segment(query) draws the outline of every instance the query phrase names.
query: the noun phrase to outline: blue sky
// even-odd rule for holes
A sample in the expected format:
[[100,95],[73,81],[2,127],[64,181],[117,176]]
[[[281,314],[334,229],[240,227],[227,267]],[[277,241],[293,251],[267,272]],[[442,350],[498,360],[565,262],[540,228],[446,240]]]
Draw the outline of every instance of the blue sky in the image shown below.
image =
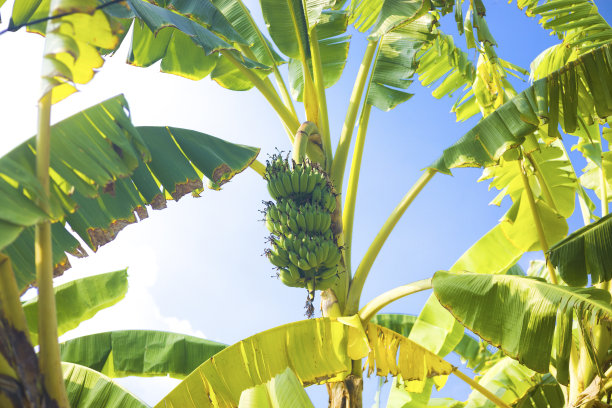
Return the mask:
[[[200,199],[184,198],[163,211],[150,212],[150,218],[123,231],[116,240],[85,260],[71,260],[74,268],[58,281],[129,267],[130,289],[126,299],[111,309],[105,310],[67,336],[71,337],[105,330],[135,328],[181,331],[230,344],[271,327],[302,319],[306,290],[288,288],[272,277],[274,270],[262,255],[267,233],[258,210],[262,208],[261,201],[269,199],[264,181],[249,169],[219,191],[205,191]],[[131,107],[133,121],[139,125],[166,125],[199,130],[234,142],[262,147],[261,162],[277,148],[287,150],[291,147],[278,119],[257,91],[235,92],[224,90],[208,79],[197,82],[159,73],[158,65],[144,70],[125,65],[126,45],[104,65],[91,83],[53,109],[54,122],[119,93],[124,93]],[[431,276],[436,270],[447,269],[470,245],[495,225],[507,208],[507,202],[500,208],[486,205],[498,192],[488,190],[487,183],[475,183],[482,172],[478,169],[457,169],[452,176],[437,175],[408,210],[381,251],[363,291],[362,303],[394,287]],[[429,90],[415,82],[410,89],[416,96],[389,113],[372,110],[360,181],[353,244],[353,263],[355,267],[386,218],[427,166],[476,122],[457,123],[450,109],[455,99],[435,100]],[[0,66],[3,90],[0,111],[3,127],[0,155],[35,133],[39,67],[43,41],[39,36],[22,33],[0,36],[0,51],[12,57]],[[499,44],[498,56],[525,68],[542,50],[558,41],[506,0],[486,0],[488,26]],[[341,80],[327,92],[334,147],[341,129],[355,75],[365,47],[364,35],[354,32],[348,62]],[[169,390],[172,382],[165,379],[121,380],[149,403],[155,402]],[[417,314],[430,292],[415,295],[386,307],[385,312]],[[441,394],[465,400],[469,389],[453,379]],[[612,22],[612,3],[599,0],[600,12]],[[373,400],[375,381],[369,381],[363,404],[368,407]],[[456,33],[452,15],[442,20],[442,31]],[[325,406],[326,394],[322,390],[312,391],[316,406]],[[261,24],[257,1],[245,1]],[[7,23],[12,1],[0,9]],[[584,160],[572,155],[576,169],[584,168]],[[518,92],[528,86],[527,82],[514,81]],[[580,226],[580,216],[573,217],[571,230]],[[528,254],[527,258],[541,258],[541,254]],[[463,37],[455,39],[456,44],[463,45]]]

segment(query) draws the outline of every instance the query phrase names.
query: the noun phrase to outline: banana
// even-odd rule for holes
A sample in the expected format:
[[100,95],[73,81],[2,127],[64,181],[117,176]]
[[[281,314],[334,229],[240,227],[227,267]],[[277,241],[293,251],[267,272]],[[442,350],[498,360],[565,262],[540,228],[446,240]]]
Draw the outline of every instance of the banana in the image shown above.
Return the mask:
[[327,268],[334,267],[332,266],[337,266],[338,262],[340,261],[341,255],[340,251],[337,248],[334,253],[333,251],[332,254],[328,254],[328,259],[324,263],[323,265]]
[[308,190],[308,180],[310,172],[309,171],[309,167],[304,167],[306,166],[302,165],[302,172],[300,175],[300,193],[308,193],[307,188]]
[[301,212],[297,214],[296,220],[298,225],[301,230],[307,230],[305,217],[303,213],[301,213]]
[[314,214],[312,210],[313,209],[308,209],[305,213],[306,227],[305,229],[309,231],[314,231]]
[[315,269],[318,265],[317,258],[315,252],[311,251],[309,251],[308,250],[306,259],[311,268]]
[[334,285],[337,280],[337,276],[333,276],[329,278],[324,280],[318,280],[317,278],[317,282],[315,284],[317,290],[322,290],[320,291],[326,290],[330,288]]
[[329,246],[324,244],[320,244],[317,250],[317,260],[319,265],[323,264],[324,262],[327,258],[329,250]]
[[287,225],[292,232],[297,233],[299,232],[299,228],[296,219],[292,218],[289,218],[287,224]]
[[287,193],[285,197],[289,196],[293,191],[291,183],[291,180],[288,172],[283,172],[280,176],[283,185]]
[[318,178],[314,173],[315,172],[311,172],[308,177],[308,182],[307,186],[306,193],[314,193],[316,189]]
[[308,271],[312,269],[310,266],[310,265],[305,258],[299,258],[298,261],[298,267],[303,270],[306,271]]
[[280,196],[278,192],[275,188],[275,185],[269,180],[268,179],[267,187],[270,195],[274,200],[278,200],[278,199]]
[[278,173],[272,177],[271,183],[275,184],[274,185],[274,189],[278,192],[280,198],[287,196],[288,194],[285,190],[285,189]]
[[300,258],[306,260],[307,249],[305,245],[303,245],[303,244],[299,246],[298,254],[300,255]]
[[316,212],[315,215],[314,231],[321,231],[322,219],[323,212]]
[[288,257],[292,264],[296,266],[297,267],[299,267],[299,257],[297,253],[290,251],[288,251]]
[[323,216],[323,220],[322,225],[320,231],[323,232],[329,229],[331,225],[331,215],[328,213],[324,213]]
[[289,271],[285,269],[281,269],[279,273],[279,278],[284,285],[291,287],[295,287],[299,288],[304,287],[304,284],[299,281],[300,280],[293,279]]
[[292,278],[293,279],[297,281],[297,280],[301,279],[301,276],[299,270],[296,265],[290,264],[289,264],[287,268]]
[[300,175],[297,169],[295,168],[294,168],[292,173],[291,174],[291,180],[292,188],[294,193],[299,193],[300,191]]
[[286,260],[282,258],[277,254],[271,251],[267,253],[268,258],[272,264],[278,267],[285,267],[289,264],[288,260]]
[[337,267],[334,267],[330,268],[326,268],[320,269],[317,278],[321,280],[325,280],[337,276]]

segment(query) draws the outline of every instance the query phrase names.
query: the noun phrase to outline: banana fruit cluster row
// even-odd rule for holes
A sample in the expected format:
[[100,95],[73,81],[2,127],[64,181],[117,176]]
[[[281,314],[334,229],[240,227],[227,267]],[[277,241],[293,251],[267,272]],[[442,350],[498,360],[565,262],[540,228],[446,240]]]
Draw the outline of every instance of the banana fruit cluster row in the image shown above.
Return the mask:
[[271,248],[266,250],[266,254],[272,264],[278,268],[280,280],[287,286],[308,288],[309,296],[314,296],[314,290],[324,290],[330,288],[335,282],[338,276],[337,272],[341,254],[331,230],[332,214],[336,206],[336,201],[327,175],[318,165],[307,160],[302,163],[291,163],[280,155],[274,155],[267,164],[266,175],[269,193],[275,201],[266,202],[265,217],[266,225],[271,234],[270,238]]

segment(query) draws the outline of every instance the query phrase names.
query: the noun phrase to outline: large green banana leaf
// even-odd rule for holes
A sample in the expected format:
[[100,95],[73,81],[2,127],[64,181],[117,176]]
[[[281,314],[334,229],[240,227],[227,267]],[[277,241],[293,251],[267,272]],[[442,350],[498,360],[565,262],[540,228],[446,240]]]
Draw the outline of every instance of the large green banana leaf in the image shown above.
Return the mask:
[[[87,256],[85,252],[66,228],[66,222],[93,251],[112,240],[121,229],[139,219],[147,218],[146,205],[156,209],[165,208],[167,199],[177,200],[189,193],[196,194],[203,190],[202,178],[206,175],[212,188],[217,188],[247,167],[257,156],[259,149],[230,143],[202,133],[184,129],[161,127],[134,127],[129,116],[129,107],[123,96],[117,96],[79,113],[53,126],[51,130],[51,183],[50,214],[46,215],[32,206],[35,197],[40,196],[40,186],[35,177],[35,140],[30,139],[0,159],[0,172],[4,179],[0,184],[7,199],[0,217],[0,247],[11,259],[19,288],[23,290],[35,280],[34,264],[33,225],[46,216],[52,219],[55,272],[59,274],[69,267],[65,252],[78,256]],[[11,214],[25,214],[20,217]]]
[[[491,275],[468,273],[455,273],[440,271],[433,276],[434,292],[441,304],[451,312],[460,322],[482,338],[499,348],[531,369],[543,373],[548,372],[556,321],[561,329],[571,327],[574,312],[581,324],[591,324],[600,320],[612,320],[612,311],[609,292],[595,288],[573,288],[552,284],[533,278],[508,275]],[[557,363],[569,360],[569,348],[561,351],[557,350]],[[571,335],[571,330],[566,330],[563,335]]]
[[610,45],[605,45],[584,55],[548,76],[537,81],[530,87],[500,107],[480,122],[452,146],[444,150],[443,155],[432,165],[433,169],[450,175],[450,168],[463,167],[487,166],[496,163],[507,150],[522,144],[526,136],[532,133],[541,125],[548,123],[548,135],[554,137],[558,135],[557,127],[559,122],[566,133],[574,132],[579,117],[590,121],[594,117],[605,118],[612,113],[612,58],[608,57],[612,51]]
[[368,357],[368,372],[384,376],[389,374],[400,375],[407,380],[406,386],[420,391],[430,376],[440,387],[454,368],[448,363],[397,333],[373,324],[368,324],[367,338],[359,321],[352,319],[339,320],[327,318],[319,318],[292,323],[259,333],[225,349],[199,367],[156,405],[160,407],[204,407],[213,405],[221,407],[237,405],[243,391],[265,383],[288,367],[294,372],[303,386],[319,383],[343,380],[351,371],[351,359]]
[[587,0],[573,0],[569,1],[559,0],[517,0],[517,5],[524,10],[528,16],[540,15],[539,23],[546,29],[562,38],[565,48],[573,48],[580,52],[606,43],[612,40],[612,29],[606,20],[598,13],[598,9],[594,2]]
[[60,344],[60,353],[62,361],[74,363],[88,367],[112,378],[131,376],[168,376],[175,378],[182,379],[193,371],[201,364],[225,348],[224,344],[184,334],[145,330],[128,330],[98,333],[69,340]]
[[[127,270],[112,272],[75,280],[58,286],[54,288],[56,307],[58,336],[77,327],[81,322],[94,316],[97,312],[118,302],[124,298],[128,287]],[[32,345],[38,345],[38,297],[26,301],[23,305],[30,333],[30,338]]]
[[135,408],[147,408],[147,405],[128,391],[105,376],[93,370],[76,364],[66,363],[62,363],[62,367],[66,389],[66,393],[69,401],[70,407],[75,408],[108,407]]
[[[473,337],[466,333],[462,337],[460,342],[456,345],[453,351],[461,357],[462,361],[467,362],[467,367],[477,372],[484,368],[485,364],[493,355],[487,348],[486,343],[477,340]],[[408,337],[417,319],[417,316],[402,314],[378,314],[371,319],[371,322],[394,331],[405,337]]]
[[274,42],[281,52],[291,58],[302,60],[310,57],[309,35],[308,37],[310,24],[308,10],[304,10],[304,3],[313,3],[313,1],[307,2],[302,2],[302,0],[260,0],[262,13],[270,34]]
[[[449,398],[430,398],[430,392],[425,393],[412,393],[405,390],[404,383],[398,378],[394,378],[390,388],[389,397],[388,396],[386,407],[389,408],[463,408],[465,403]],[[433,385],[431,380],[429,380],[426,388],[430,390]]]
[[366,103],[385,111],[391,110],[399,104],[409,99],[413,95],[402,90],[409,87],[412,82],[410,79],[415,72],[418,64],[415,57],[423,45],[435,37],[432,33],[433,17],[425,15],[399,28],[383,34],[380,39],[380,44],[375,57],[371,74],[366,93]]
[[588,275],[591,275],[591,284],[612,280],[612,213],[597,221],[576,231],[563,240],[551,247],[547,255],[550,262],[554,265],[560,276],[567,284],[574,286],[585,286],[588,282]]
[[[343,35],[346,31],[348,20],[346,12],[334,10],[330,10],[321,12],[319,22],[313,29],[317,34],[319,50],[323,75],[323,82],[326,89],[333,86],[340,78],[347,60],[349,47],[350,35]],[[292,96],[297,101],[303,101],[304,85],[303,71],[302,64],[299,59],[290,58],[288,70]],[[311,61],[309,61],[309,65],[312,73]]]
[[428,11],[431,6],[430,0],[358,0],[351,2],[349,23],[354,25],[359,31],[364,32],[372,28],[371,36],[375,38],[381,36],[397,27],[408,19],[411,21],[417,19]]
[[[578,187],[578,181],[574,172],[572,164],[563,147],[561,141],[555,140],[550,144],[540,143],[535,146],[535,150],[530,155],[531,160],[528,176],[533,195],[545,200],[548,195],[553,201],[546,203],[565,218],[569,218],[574,211],[576,194]],[[490,188],[494,187],[501,191],[490,204],[500,205],[504,197],[509,196],[515,202],[520,199],[524,188],[520,168],[515,161],[507,161],[502,158],[498,165],[485,168],[479,181],[491,179]]]
[[[513,359],[506,357],[494,365],[478,380],[480,384],[510,406],[523,407],[544,408],[555,407],[560,408],[564,406],[564,397],[559,385],[550,374],[543,375],[536,373]],[[465,408],[496,408],[495,404],[474,389],[466,402]]]
[[265,383],[243,391],[240,397],[238,408],[314,408],[300,381],[291,369],[287,368],[281,373],[272,378],[271,380]]
[[[270,68],[248,57],[258,58],[254,51],[261,53],[262,37],[257,47],[241,36],[220,10],[208,0],[198,1],[161,1],[153,3],[140,0],[128,0],[126,4],[118,3],[98,11],[91,17],[86,12],[92,12],[99,3],[94,0],[82,4],[64,1],[55,14],[68,10],[82,12],[55,20],[48,25],[29,27],[37,33],[51,35],[45,61],[47,69],[43,73],[49,84],[48,88],[59,86],[54,93],[54,102],[76,90],[71,83],[83,83],[92,78],[94,69],[102,65],[101,52],[107,53],[116,49],[135,18],[139,21],[134,26],[131,51],[127,62],[140,66],[147,66],[163,57],[161,70],[194,79],[200,79],[210,74],[222,85],[234,89],[234,81],[245,82],[236,67],[224,56],[214,55],[223,50],[230,53],[236,61],[263,77],[269,74]],[[47,17],[50,1],[33,1],[17,1],[13,9],[13,26],[41,17]],[[80,31],[71,31],[61,28],[62,24],[78,27]],[[237,11],[235,7],[228,10],[226,4],[219,4],[229,13]],[[277,58],[276,54],[271,51],[267,55]],[[240,50],[244,50],[247,56],[241,54]],[[86,48],[86,53],[82,52],[81,48]],[[252,34],[252,29],[245,33]]]

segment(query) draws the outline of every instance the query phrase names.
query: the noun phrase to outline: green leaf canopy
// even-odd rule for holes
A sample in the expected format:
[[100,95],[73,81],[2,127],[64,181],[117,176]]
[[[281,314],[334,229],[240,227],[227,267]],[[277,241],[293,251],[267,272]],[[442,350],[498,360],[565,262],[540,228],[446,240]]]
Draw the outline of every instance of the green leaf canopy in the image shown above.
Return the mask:
[[284,407],[307,408],[315,408],[304,390],[300,381],[290,368],[289,367],[266,383],[243,391],[240,397],[238,408],[263,408]]
[[205,175],[210,181],[210,187],[216,189],[249,166],[259,153],[259,149],[230,143],[206,134],[190,130],[164,127],[134,127],[129,116],[129,107],[123,96],[117,96],[85,110],[51,127],[51,176],[50,214],[45,214],[36,209],[34,197],[40,196],[41,187],[35,176],[35,139],[31,138],[0,159],[0,173],[6,183],[0,181],[0,187],[12,201],[5,203],[3,215],[21,212],[27,215],[10,219],[0,216],[0,247],[11,259],[19,288],[23,290],[35,280],[33,225],[47,216],[52,222],[55,274],[60,274],[70,266],[64,251],[78,257],[87,255],[67,229],[66,222],[93,251],[110,241],[126,226],[147,217],[147,204],[154,209],[166,208],[166,199],[177,200],[189,193],[196,195],[204,189],[202,179]]
[[507,150],[522,144],[526,136],[532,133],[544,124],[548,124],[548,136],[554,137],[558,136],[558,124],[567,134],[575,131],[579,117],[589,122],[597,118],[607,118],[612,112],[612,45],[605,45],[578,58],[552,74],[537,81],[530,87],[507,102],[481,121],[453,145],[445,150],[443,154],[431,167],[438,171],[449,174],[452,167],[483,167],[495,164]]
[[[111,306],[123,299],[128,289],[127,270],[121,270],[75,280],[58,286],[54,288],[56,307],[58,336],[77,327],[81,322],[94,316],[98,311]],[[22,304],[30,332],[30,339],[33,345],[38,345],[38,296]]]
[[568,284],[574,286],[585,286],[588,281],[588,275],[590,275],[592,285],[612,279],[612,213],[597,221],[576,231],[563,240],[551,247],[547,255],[548,259],[557,270],[562,279]]
[[60,353],[62,361],[74,363],[88,367],[112,378],[131,376],[168,376],[181,379],[189,374],[205,361],[225,348],[224,344],[183,334],[145,330],[127,330],[100,333],[76,338],[60,344]]
[[[434,293],[442,305],[446,308],[464,325],[481,337],[531,369],[543,373],[548,372],[556,322],[562,327],[572,327],[572,312],[576,314],[581,324],[590,324],[599,320],[612,320],[612,311],[609,292],[595,288],[572,288],[550,284],[538,279],[511,275],[494,275],[467,273],[455,273],[440,271],[433,276]],[[569,348],[556,357],[561,360],[569,361]],[[571,331],[567,331],[563,335],[571,335]]]

